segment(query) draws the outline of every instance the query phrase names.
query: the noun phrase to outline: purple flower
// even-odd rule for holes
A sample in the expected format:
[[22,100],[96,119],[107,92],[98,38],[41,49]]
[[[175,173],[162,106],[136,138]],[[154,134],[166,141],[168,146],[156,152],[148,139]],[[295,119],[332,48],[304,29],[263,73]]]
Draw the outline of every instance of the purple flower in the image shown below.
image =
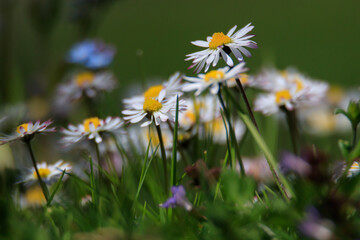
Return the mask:
[[101,41],[97,40],[90,40],[88,39],[74,45],[70,50],[67,56],[66,60],[71,63],[81,64],[90,69],[96,69],[103,68],[111,64],[114,57],[116,51],[114,47],[110,45],[108,45]]
[[193,206],[192,205],[186,197],[186,192],[183,186],[181,185],[177,186],[173,186],[171,189],[172,193],[172,197],[169,198],[165,203],[161,204],[160,203],[160,207],[167,208],[173,208],[179,206],[184,208],[188,211],[191,211]]
[[332,230],[331,230],[334,226],[334,224],[328,220],[326,219],[321,218],[320,214],[316,208],[311,206],[306,211],[306,218],[300,223],[299,228],[300,232],[304,235],[318,240],[325,240],[332,239],[333,235]]
[[307,176],[311,171],[311,165],[301,158],[289,152],[284,152],[282,155],[281,159],[280,168],[284,173],[290,172],[294,172],[298,174],[300,176]]

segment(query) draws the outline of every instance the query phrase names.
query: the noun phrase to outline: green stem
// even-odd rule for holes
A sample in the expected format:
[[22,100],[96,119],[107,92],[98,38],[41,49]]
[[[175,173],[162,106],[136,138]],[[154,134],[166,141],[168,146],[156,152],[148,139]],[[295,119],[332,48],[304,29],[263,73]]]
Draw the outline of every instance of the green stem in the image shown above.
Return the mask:
[[353,133],[352,148],[355,148],[357,137],[357,125],[353,125],[352,127]]
[[240,90],[242,97],[244,101],[249,115],[254,125],[259,132],[259,129],[255,118],[252,110],[247,97],[243,87],[240,80],[238,79],[240,78],[236,78],[236,82]]
[[[234,130],[231,123],[230,115],[227,108],[226,108],[221,92],[222,86],[220,85],[219,87],[218,96],[220,103],[224,111],[226,119],[228,123],[230,136],[233,147],[234,145],[236,155],[238,159],[240,167],[241,175],[244,176],[245,176],[245,172],[244,167],[242,160],[237,144],[236,136],[235,135]],[[232,159],[231,154],[229,154],[230,158],[230,162],[232,163]],[[233,166],[234,170],[236,166]]]
[[25,142],[29,151],[32,162],[38,179],[40,185],[44,195],[47,202],[49,201],[49,193],[48,189],[46,185],[43,181],[39,172],[35,158],[34,153],[33,153],[30,141],[32,141],[29,139],[27,140],[25,140]]
[[298,151],[297,140],[298,137],[297,122],[295,109],[292,111],[287,110],[285,107],[282,107],[282,110],[285,111],[286,116],[290,134],[293,150],[295,155],[298,155]]
[[160,125],[156,125],[155,121],[154,124],[156,128],[159,140],[161,152],[162,161],[163,163],[164,174],[165,182],[164,180],[165,193],[167,194],[169,190],[168,178],[167,167],[166,154],[161,130]]

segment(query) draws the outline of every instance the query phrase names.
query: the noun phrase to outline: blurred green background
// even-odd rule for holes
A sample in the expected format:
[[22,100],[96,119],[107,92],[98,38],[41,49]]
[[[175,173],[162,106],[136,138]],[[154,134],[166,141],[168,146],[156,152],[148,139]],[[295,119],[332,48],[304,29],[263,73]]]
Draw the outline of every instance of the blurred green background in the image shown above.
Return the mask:
[[[117,56],[111,68],[119,80],[118,94],[126,92],[128,83],[156,77],[166,78],[176,70],[192,75],[192,70],[186,70],[190,63],[184,61],[185,55],[201,49],[189,43],[193,40],[203,40],[214,32],[222,31],[226,33],[234,24],[241,28],[251,21],[255,27],[253,33],[260,48],[252,50],[253,58],[246,59],[251,73],[255,73],[258,69],[267,64],[272,64],[279,68],[293,66],[315,78],[346,86],[358,84],[358,63],[360,35],[360,1],[356,0],[339,1],[335,0],[272,0],[244,1],[226,0],[222,1],[208,0],[133,0],[111,1],[104,7],[96,9],[90,30],[85,33],[81,31],[78,23],[70,20],[71,13],[75,0],[25,0],[0,0],[1,6],[1,71],[8,71],[1,74],[2,88],[7,87],[9,95],[4,101],[18,102],[34,94],[52,95],[55,84],[61,80],[61,72],[65,72],[62,62],[65,54],[74,43],[85,37],[98,38],[117,46]],[[41,24],[47,25],[48,30],[43,31],[36,24],[36,17]],[[46,6],[40,8],[40,13],[35,11],[33,6]],[[49,7],[47,2],[52,2],[53,6]],[[43,89],[37,89],[45,82]]]

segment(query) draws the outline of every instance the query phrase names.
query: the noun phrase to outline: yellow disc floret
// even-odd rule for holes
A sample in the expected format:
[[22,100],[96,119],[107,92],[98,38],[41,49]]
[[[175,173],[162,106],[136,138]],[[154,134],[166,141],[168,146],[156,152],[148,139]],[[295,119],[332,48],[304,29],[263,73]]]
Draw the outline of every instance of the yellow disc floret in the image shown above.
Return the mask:
[[100,126],[101,126],[100,121],[101,120],[97,117],[91,117],[93,118],[89,118],[85,119],[83,125],[84,125],[84,129],[86,132],[90,132],[90,124],[92,124],[93,125],[95,129]]
[[232,42],[231,38],[226,35],[223,34],[223,32],[216,32],[218,33],[214,33],[211,40],[209,44],[209,48],[212,49],[217,49],[218,47]]
[[249,76],[246,74],[240,74],[240,82],[243,84],[247,84],[249,80]]
[[147,98],[154,98],[159,96],[159,94],[163,88],[163,86],[161,85],[155,85],[157,86],[153,86],[149,88],[144,93],[144,97]]
[[162,108],[162,104],[158,101],[152,98],[148,98],[146,99],[145,100],[145,101],[143,105],[143,110],[151,114],[154,112],[155,112],[161,109]]
[[292,97],[289,91],[290,90],[282,90],[277,92],[276,93],[275,95],[276,99],[276,103],[279,104],[284,103],[282,102],[287,101],[291,99]]
[[28,125],[30,124],[26,123],[23,123],[25,124],[22,124],[18,126],[16,131],[20,134],[21,134],[20,128],[21,129],[22,127],[25,131],[26,133],[28,130]]
[[217,81],[221,80],[225,78],[225,73],[222,71],[217,70],[213,70],[209,72],[210,73],[205,74],[204,80],[207,82],[211,80],[215,80]]
[[[48,168],[39,168],[38,171],[41,178],[47,178],[51,172]],[[34,179],[38,179],[38,177],[36,171],[34,171],[33,174]]]
[[94,74],[90,72],[84,72],[79,74],[78,74],[75,79],[75,82],[78,87],[82,87],[86,86],[90,84],[94,81]]
[[297,77],[295,79],[296,88],[296,92],[297,92],[301,91],[304,87],[304,85],[302,81]]
[[26,191],[25,196],[26,203],[29,205],[41,205],[45,203],[45,197],[40,186],[35,186],[37,187],[30,188],[30,189]]

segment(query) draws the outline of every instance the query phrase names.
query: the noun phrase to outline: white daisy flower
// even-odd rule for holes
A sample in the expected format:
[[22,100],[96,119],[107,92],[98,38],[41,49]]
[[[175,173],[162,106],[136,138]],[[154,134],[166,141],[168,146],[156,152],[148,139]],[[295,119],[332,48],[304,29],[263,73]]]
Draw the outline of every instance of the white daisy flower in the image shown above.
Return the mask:
[[198,117],[199,123],[206,123],[216,118],[221,116],[220,110],[220,104],[218,98],[213,95],[207,95],[194,99],[192,98],[186,99],[187,107],[186,111],[180,113],[179,118],[179,127],[180,127],[186,130],[191,129],[195,125]]
[[189,68],[197,67],[194,69],[198,74],[202,69],[205,65],[205,72],[207,72],[211,63],[214,68],[219,60],[221,54],[222,59],[223,58],[227,65],[232,67],[234,65],[233,61],[229,55],[232,52],[239,62],[243,62],[243,54],[248,57],[251,57],[251,53],[244,47],[257,48],[257,43],[249,39],[255,35],[251,35],[247,34],[255,27],[250,23],[243,28],[235,32],[237,26],[235,25],[225,36],[222,31],[214,33],[211,37],[207,37],[206,41],[199,40],[191,42],[194,45],[201,47],[207,48],[207,49],[186,55],[187,57],[185,61],[192,60],[192,64]]
[[[66,173],[67,172],[71,171],[71,165],[67,163],[64,163],[61,159],[54,164],[48,164],[45,162],[37,164],[38,171],[40,176],[44,183],[49,184],[51,184],[55,182],[59,179],[65,169]],[[34,167],[32,167],[29,172],[20,182],[26,182],[30,183],[33,182],[38,181],[38,177],[36,171]],[[65,174],[64,177],[65,179]]]
[[325,99],[328,86],[326,83],[310,80],[301,74],[295,72],[285,71],[276,73],[273,71],[268,71],[269,74],[262,75],[257,82],[257,86],[268,91],[270,93],[261,94],[256,98],[254,110],[259,111],[266,115],[270,115],[279,111],[281,107],[284,107],[290,111],[301,107],[318,105]]
[[3,136],[0,137],[0,145],[6,144],[6,143],[10,142],[15,141],[22,138],[28,139],[32,137],[33,137],[34,134],[38,133],[51,132],[55,132],[55,128],[47,128],[52,122],[53,121],[49,120],[42,123],[40,121],[36,121],[35,123],[31,122],[25,123],[22,124],[17,127],[16,132],[11,135],[7,135]]
[[[205,124],[205,129],[206,133],[212,134],[211,135],[214,142],[222,144],[226,143],[227,140],[226,135],[226,127],[225,129],[223,118],[220,116]],[[238,120],[237,120],[232,123],[235,134],[237,140],[239,140],[242,138],[244,134],[246,129],[242,121]]]
[[220,68],[217,70],[213,70],[208,73],[204,74],[199,74],[198,77],[189,77],[185,76],[184,79],[190,82],[183,84],[182,90],[186,92],[196,90],[195,95],[198,96],[202,92],[208,88],[210,88],[210,92],[215,95],[217,94],[220,88],[219,83],[224,83],[229,79],[237,77],[240,73],[244,72],[248,69],[244,67],[246,63],[241,63],[231,69],[228,67]]
[[64,103],[74,101],[80,99],[83,95],[90,98],[94,98],[99,92],[104,91],[110,91],[114,89],[116,85],[115,78],[111,73],[107,72],[94,73],[89,71],[86,71],[73,75],[69,83],[60,85],[57,91],[57,103],[60,105]]
[[167,81],[162,84],[149,87],[142,95],[123,100],[124,105],[130,105],[135,103],[139,103],[143,102],[146,98],[154,98],[158,97],[161,91],[165,90],[165,98],[178,94],[178,95],[182,95],[181,87],[182,87],[181,83],[183,76],[178,72],[175,73],[169,77],[168,81]]
[[61,132],[65,135],[61,140],[63,144],[68,145],[78,142],[85,137],[90,140],[94,139],[96,143],[102,142],[101,133],[106,132],[111,132],[115,133],[119,131],[123,124],[122,120],[118,117],[112,118],[114,117],[108,117],[104,120],[97,117],[91,117],[93,118],[88,118],[83,121],[83,124],[79,124],[76,126],[70,124],[68,127],[70,129],[62,129]]
[[[148,126],[154,121],[157,126],[162,122],[166,122],[167,120],[174,121],[175,117],[176,105],[176,96],[171,97],[167,100],[165,99],[166,91],[165,89],[161,90],[158,97],[150,98],[152,97],[143,98],[141,102],[136,102],[127,106],[128,109],[121,112],[125,115],[124,120],[128,120],[132,123],[137,123],[146,117],[148,119],[140,126],[143,127]],[[179,112],[183,112],[186,108],[185,101],[179,98]]]
[[238,86],[237,85],[236,79],[239,79],[241,83],[244,88],[247,87],[251,87],[255,86],[255,79],[254,77],[244,73],[240,73],[237,77],[229,79],[230,80],[226,81],[226,86],[230,88]]

